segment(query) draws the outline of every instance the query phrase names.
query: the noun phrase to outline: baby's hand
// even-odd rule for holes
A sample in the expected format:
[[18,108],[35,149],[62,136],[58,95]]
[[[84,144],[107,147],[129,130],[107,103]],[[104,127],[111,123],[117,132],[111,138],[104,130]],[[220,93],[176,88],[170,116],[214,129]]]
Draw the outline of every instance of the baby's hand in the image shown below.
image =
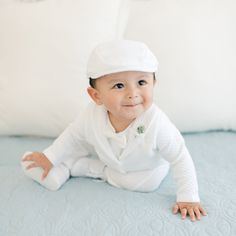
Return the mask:
[[42,180],[46,177],[53,166],[53,165],[43,153],[38,152],[34,152],[30,154],[24,157],[25,158],[21,161],[29,161],[33,162],[26,168],[28,170],[32,168],[39,167],[41,167],[44,171],[42,176]]
[[192,221],[195,221],[197,217],[197,220],[200,220],[201,214],[204,216],[208,215],[207,214],[206,212],[200,204],[199,202],[177,202],[173,208],[173,213],[175,214],[179,212],[179,210],[182,216],[182,219],[185,219],[187,214],[189,215]]

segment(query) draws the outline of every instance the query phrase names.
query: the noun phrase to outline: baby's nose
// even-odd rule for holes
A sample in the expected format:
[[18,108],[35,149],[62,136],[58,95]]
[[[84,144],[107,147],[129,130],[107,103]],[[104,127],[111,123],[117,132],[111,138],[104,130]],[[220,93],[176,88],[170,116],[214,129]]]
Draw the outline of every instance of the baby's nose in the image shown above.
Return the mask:
[[133,90],[129,90],[128,93],[128,98],[130,99],[137,98],[138,97],[138,93],[134,88]]

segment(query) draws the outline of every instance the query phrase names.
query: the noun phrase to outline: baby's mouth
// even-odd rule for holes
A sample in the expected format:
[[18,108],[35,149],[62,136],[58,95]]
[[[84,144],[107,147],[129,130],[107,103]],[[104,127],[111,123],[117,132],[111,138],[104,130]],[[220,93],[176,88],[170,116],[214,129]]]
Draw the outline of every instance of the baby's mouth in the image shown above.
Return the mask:
[[139,105],[141,103],[137,103],[135,104],[128,104],[122,105],[125,107],[135,107]]

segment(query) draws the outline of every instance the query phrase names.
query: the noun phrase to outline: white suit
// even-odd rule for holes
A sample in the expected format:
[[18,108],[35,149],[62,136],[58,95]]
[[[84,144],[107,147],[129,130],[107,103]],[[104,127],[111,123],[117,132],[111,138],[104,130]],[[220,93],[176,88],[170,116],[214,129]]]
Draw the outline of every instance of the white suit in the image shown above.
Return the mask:
[[[74,163],[81,157],[87,157],[98,158],[103,165],[107,167],[104,175],[106,180],[114,186],[127,188],[133,190],[144,191],[153,190],[157,187],[168,172],[169,162],[177,185],[177,202],[199,202],[197,179],[194,166],[190,155],[185,145],[183,138],[180,133],[163,112],[154,104],[144,113],[139,117],[124,131],[120,133],[116,133],[110,123],[105,108],[91,103],[87,108],[84,113],[77,118],[54,142],[51,146],[43,152],[55,166],[62,162],[66,163],[69,168],[73,168]],[[144,187],[151,184],[151,187]],[[100,171],[104,171],[103,166]],[[132,186],[135,180],[135,186]]]

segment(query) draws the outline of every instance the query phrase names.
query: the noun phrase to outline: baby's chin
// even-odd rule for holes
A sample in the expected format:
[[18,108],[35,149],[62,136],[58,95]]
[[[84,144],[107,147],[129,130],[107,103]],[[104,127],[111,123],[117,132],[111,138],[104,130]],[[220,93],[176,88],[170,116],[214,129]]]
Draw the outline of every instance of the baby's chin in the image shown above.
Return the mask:
[[146,107],[141,104],[134,106],[124,106],[122,107],[122,111],[123,115],[129,119],[135,119],[137,118],[145,112],[149,107]]
[[139,111],[141,112],[135,111],[137,112],[127,112],[124,114],[122,116],[123,119],[128,121],[132,121],[136,119],[142,114],[143,114],[144,111]]
[[112,112],[108,110],[108,112],[109,116],[115,118],[116,121],[122,122],[129,123],[136,119],[146,111],[149,107],[146,107],[141,104],[140,105],[134,106],[122,106],[114,112],[114,111]]

